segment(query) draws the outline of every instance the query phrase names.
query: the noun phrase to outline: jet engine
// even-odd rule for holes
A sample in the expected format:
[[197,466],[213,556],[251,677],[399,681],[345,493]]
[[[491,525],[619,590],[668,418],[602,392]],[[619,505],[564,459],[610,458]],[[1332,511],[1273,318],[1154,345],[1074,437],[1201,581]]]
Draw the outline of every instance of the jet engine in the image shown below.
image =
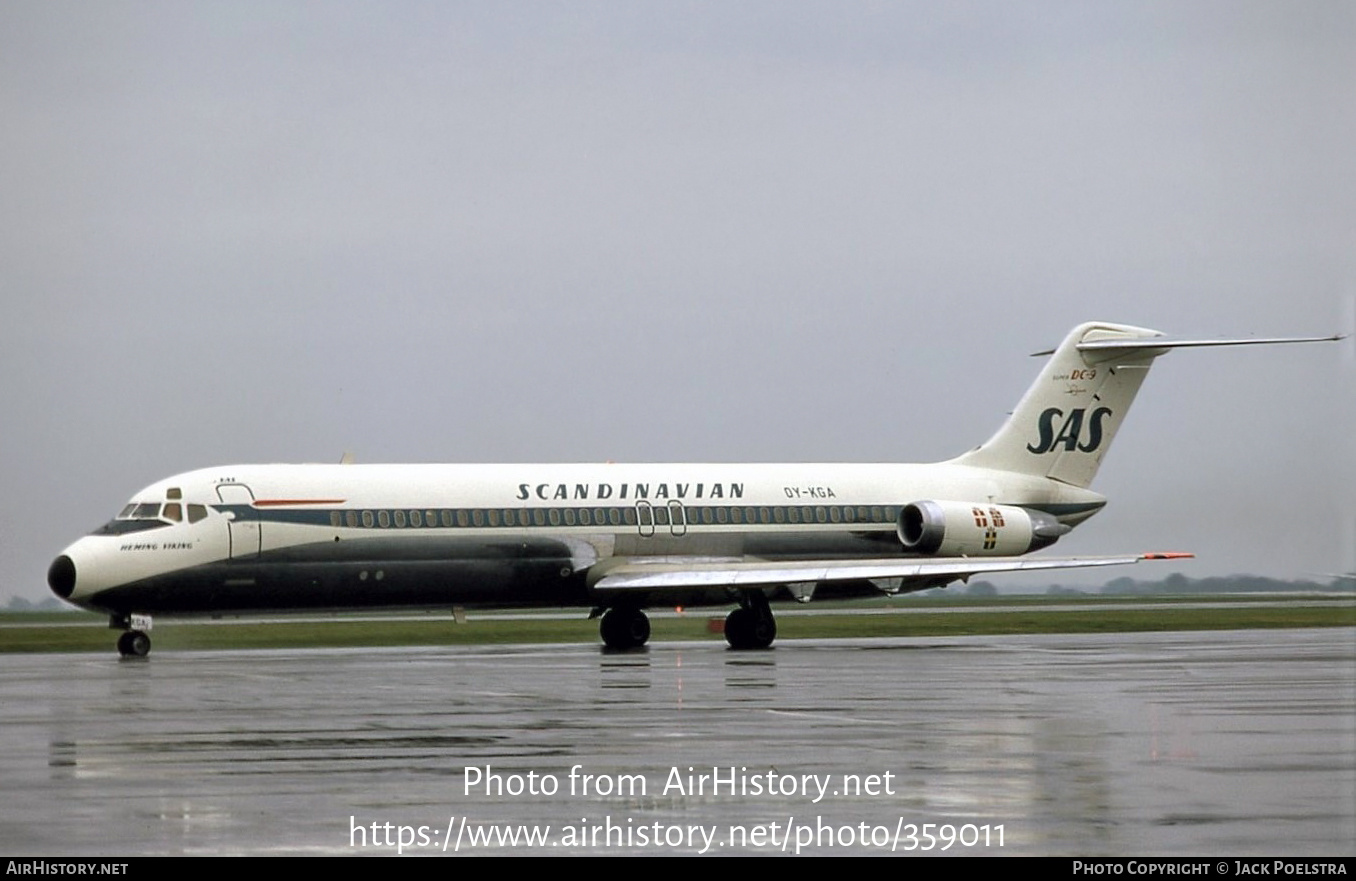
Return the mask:
[[951,556],[1014,556],[1048,546],[1072,528],[1046,513],[1015,506],[965,502],[925,500],[908,504],[901,509],[897,523],[897,536],[907,551],[922,555]]

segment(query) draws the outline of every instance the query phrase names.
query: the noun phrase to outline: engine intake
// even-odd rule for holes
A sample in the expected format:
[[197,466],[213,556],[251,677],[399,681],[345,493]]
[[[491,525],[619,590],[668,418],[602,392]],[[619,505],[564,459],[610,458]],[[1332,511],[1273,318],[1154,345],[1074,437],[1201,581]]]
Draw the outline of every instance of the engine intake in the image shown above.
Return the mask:
[[909,504],[901,509],[897,523],[897,534],[905,550],[922,555],[957,556],[1014,556],[1048,546],[1072,529],[1049,514],[1016,506],[950,501],[923,500]]

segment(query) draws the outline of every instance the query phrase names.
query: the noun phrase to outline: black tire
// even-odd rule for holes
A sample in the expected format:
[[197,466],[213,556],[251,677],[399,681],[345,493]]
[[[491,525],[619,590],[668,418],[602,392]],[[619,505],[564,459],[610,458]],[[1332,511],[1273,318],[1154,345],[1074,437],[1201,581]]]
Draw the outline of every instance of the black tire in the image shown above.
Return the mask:
[[741,607],[733,610],[726,616],[724,632],[726,640],[731,649],[740,650],[750,648],[750,632],[752,613]]
[[769,611],[757,610],[742,607],[734,610],[727,616],[725,624],[725,636],[731,648],[737,650],[762,649],[770,646],[776,637],[776,626],[775,619]]
[[120,654],[125,657],[133,657],[138,658],[145,657],[149,654],[151,647],[151,641],[148,635],[141,631],[125,631],[118,639],[117,647]]
[[776,637],[777,632],[776,621],[770,611],[764,611],[760,614],[756,612],[753,617],[753,622],[750,633],[751,643],[751,648],[762,649],[770,647]]
[[636,609],[612,608],[605,612],[600,622],[600,634],[604,643],[608,648],[616,650],[627,650],[641,647],[648,641],[651,632],[650,623],[644,612]]

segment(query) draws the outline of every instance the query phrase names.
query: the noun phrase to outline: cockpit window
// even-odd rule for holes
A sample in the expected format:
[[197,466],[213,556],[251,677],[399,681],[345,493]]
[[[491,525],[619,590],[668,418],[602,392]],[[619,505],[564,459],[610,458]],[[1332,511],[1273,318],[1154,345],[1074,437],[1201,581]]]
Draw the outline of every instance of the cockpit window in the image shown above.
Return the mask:
[[134,500],[125,506],[114,519],[94,531],[93,535],[120,535],[166,527],[183,522],[196,523],[208,517],[208,507],[200,504],[187,504],[177,500],[182,498],[182,491],[177,488],[170,488],[165,495],[174,500],[163,504],[159,502],[139,502]]
[[92,535],[122,535],[168,527],[173,525],[161,519],[128,519],[119,518],[110,521],[94,531]]

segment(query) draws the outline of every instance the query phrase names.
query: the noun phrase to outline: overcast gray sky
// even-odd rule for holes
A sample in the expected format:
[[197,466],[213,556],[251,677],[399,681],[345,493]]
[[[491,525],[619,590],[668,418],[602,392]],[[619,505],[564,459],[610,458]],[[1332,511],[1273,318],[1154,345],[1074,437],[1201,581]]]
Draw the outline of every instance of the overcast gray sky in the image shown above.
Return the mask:
[[[43,599],[49,560],[153,480],[199,466],[261,461],[469,461],[930,461],[962,453],[994,431],[1040,367],[1029,357],[1087,318],[1142,324],[1185,337],[1351,332],[1356,316],[1356,6],[1349,2],[848,3],[61,2],[0,3],[0,490],[0,594]],[[1192,549],[1191,577],[1250,571],[1284,578],[1356,569],[1356,362],[1351,341],[1329,346],[1172,352],[1158,363],[1094,487],[1112,498],[1108,508],[1058,546],[1064,554]]]

